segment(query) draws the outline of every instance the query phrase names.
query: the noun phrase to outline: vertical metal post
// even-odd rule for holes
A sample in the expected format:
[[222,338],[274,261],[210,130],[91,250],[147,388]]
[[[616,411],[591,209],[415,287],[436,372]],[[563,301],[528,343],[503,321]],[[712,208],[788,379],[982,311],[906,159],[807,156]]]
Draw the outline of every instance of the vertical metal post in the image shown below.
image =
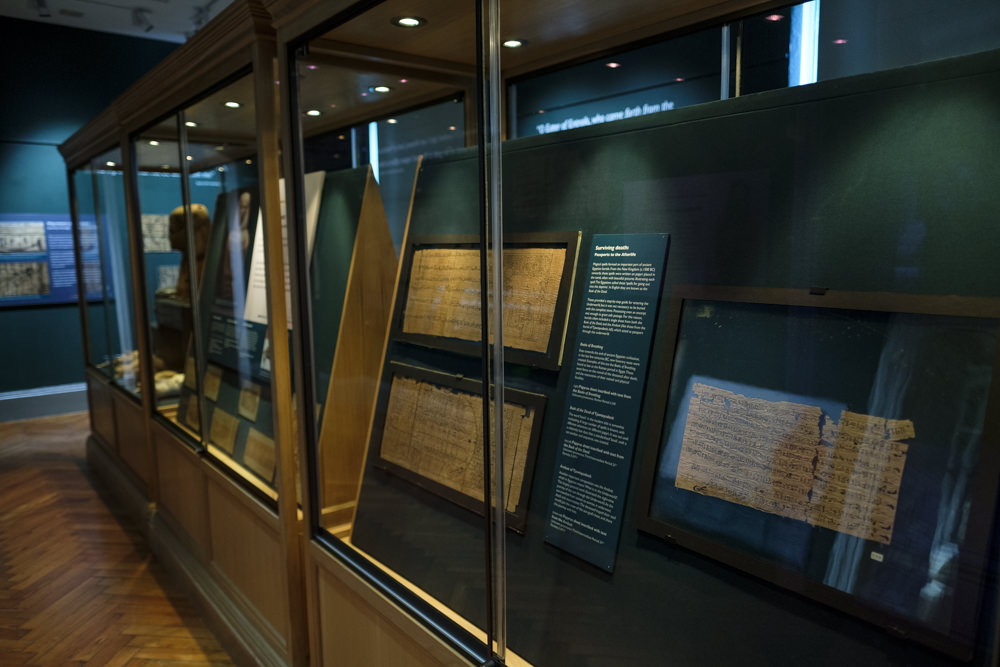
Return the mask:
[[731,39],[730,34],[730,24],[724,24],[721,29],[721,60],[720,83],[720,100],[728,99],[730,95],[730,82],[729,78],[731,63],[730,43]]
[[502,108],[501,95],[502,77],[500,61],[500,31],[499,0],[488,0],[488,13],[486,43],[488,54],[488,106],[485,110],[488,119],[487,164],[487,210],[491,234],[492,258],[492,335],[493,387],[491,404],[493,455],[493,539],[494,639],[496,656],[503,662],[506,651],[506,586],[504,438],[503,426],[504,392],[503,293],[502,170]]
[[189,179],[190,175],[187,163],[188,145],[184,110],[178,112],[177,125],[179,169],[181,181],[182,199],[185,215],[190,282],[191,288],[190,295],[195,363],[195,385],[198,398],[200,444],[204,447],[209,441],[208,418],[206,411],[207,406],[202,385],[205,374],[205,361],[200,299],[202,276],[198,273],[195,232]]

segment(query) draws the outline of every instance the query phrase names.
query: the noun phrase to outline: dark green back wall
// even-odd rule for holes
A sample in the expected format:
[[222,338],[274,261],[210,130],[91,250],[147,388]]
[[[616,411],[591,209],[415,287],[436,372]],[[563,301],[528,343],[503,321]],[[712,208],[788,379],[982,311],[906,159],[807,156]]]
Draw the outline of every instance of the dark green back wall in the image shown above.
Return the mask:
[[[1000,183],[1000,51],[988,54],[686,108],[655,118],[508,142],[504,151],[504,230],[508,233],[581,229],[585,249],[595,233],[668,232],[672,239],[664,286],[667,296],[679,284],[755,286],[1000,297],[999,227]],[[557,377],[537,370],[507,375],[510,385],[549,394],[524,536],[507,533],[508,625],[510,648],[538,665],[588,667],[619,665],[843,665],[945,665],[954,663],[931,650],[895,638],[873,626],[638,532],[636,522],[639,463],[650,444],[648,395],[628,494],[615,574],[610,576],[542,542],[569,374],[566,368]],[[473,621],[484,622],[482,519],[379,469],[368,460],[352,542]],[[476,233],[476,171],[474,158],[424,162],[411,219],[411,234]],[[475,377],[475,360],[437,359],[396,342],[393,357]],[[670,353],[660,331],[651,362],[651,383]],[[566,346],[574,350],[581,291],[576,289]],[[990,611],[985,612],[980,639],[988,637]],[[993,582],[986,582],[986,608],[992,607]],[[582,285],[586,267],[580,262],[576,285]],[[972,664],[986,664],[981,653]]]
[[[0,92],[0,213],[69,213],[65,166],[56,146],[109,105],[119,94],[173,50],[175,44],[95,32],[0,17],[0,62],[3,66]],[[4,357],[4,372],[0,374],[0,392],[83,381],[83,354],[78,311],[75,305],[0,308],[0,348]]]

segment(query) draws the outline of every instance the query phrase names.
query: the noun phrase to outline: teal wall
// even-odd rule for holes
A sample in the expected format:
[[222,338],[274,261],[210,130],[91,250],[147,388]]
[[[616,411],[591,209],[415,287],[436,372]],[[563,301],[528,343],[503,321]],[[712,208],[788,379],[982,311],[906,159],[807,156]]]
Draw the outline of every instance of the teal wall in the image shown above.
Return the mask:
[[[65,166],[56,146],[109,105],[120,93],[173,50],[176,44],[113,35],[0,17],[0,60],[4,68],[0,110],[0,213],[69,213]],[[83,381],[83,355],[77,305],[14,307],[0,309],[0,348],[4,357],[4,370],[0,375],[0,392]]]

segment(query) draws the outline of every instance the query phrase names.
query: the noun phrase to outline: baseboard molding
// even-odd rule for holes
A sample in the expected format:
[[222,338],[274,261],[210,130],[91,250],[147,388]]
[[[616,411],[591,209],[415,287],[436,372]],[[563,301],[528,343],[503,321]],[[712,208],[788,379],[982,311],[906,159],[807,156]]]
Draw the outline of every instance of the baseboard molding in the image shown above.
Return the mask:
[[5,422],[86,411],[88,410],[86,383],[74,383],[6,392],[0,392],[0,422]]
[[87,440],[87,459],[90,469],[105,486],[126,513],[137,522],[153,553],[162,563],[174,581],[196,606],[208,626],[235,662],[239,665],[273,667],[290,667],[287,659],[258,630],[210,569],[174,531],[168,519],[156,509],[156,505],[144,497],[129,475],[123,470],[124,462],[119,462],[91,435]]

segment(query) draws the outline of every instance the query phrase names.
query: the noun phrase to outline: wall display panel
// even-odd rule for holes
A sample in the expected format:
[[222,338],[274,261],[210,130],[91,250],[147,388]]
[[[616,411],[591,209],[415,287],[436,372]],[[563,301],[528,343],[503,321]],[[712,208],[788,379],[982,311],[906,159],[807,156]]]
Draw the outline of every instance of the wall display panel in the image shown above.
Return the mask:
[[[480,245],[477,237],[422,236],[409,239],[403,258],[400,294],[393,323],[392,337],[397,340],[473,355],[481,354],[481,316]],[[572,291],[579,245],[579,233],[571,232],[566,234],[528,235],[505,239],[503,255],[504,269],[504,345],[507,359],[513,362],[557,369],[562,361],[568,304]]]
[[670,318],[674,346],[654,408],[639,503],[640,527],[887,626],[907,628],[919,640],[960,653],[970,653],[988,556],[988,538],[996,496],[996,435],[986,429],[1000,327],[1000,301],[888,294],[832,293],[779,290],[675,287]]

